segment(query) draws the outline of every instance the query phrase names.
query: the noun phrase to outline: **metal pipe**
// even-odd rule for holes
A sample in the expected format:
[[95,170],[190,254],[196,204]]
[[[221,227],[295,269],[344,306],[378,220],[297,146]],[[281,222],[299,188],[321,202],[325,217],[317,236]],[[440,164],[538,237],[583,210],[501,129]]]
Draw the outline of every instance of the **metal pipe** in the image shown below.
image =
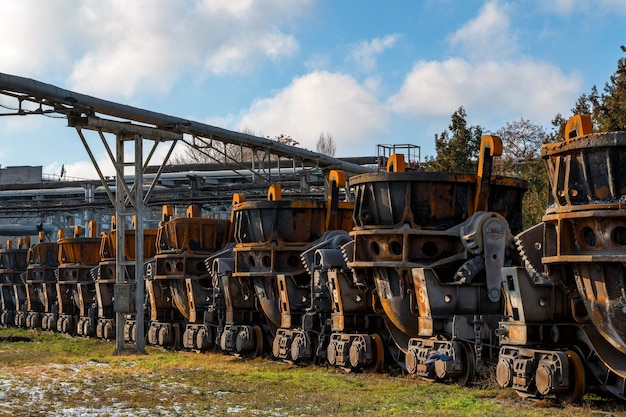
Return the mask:
[[59,227],[51,223],[41,223],[39,224],[0,224],[0,235],[5,236],[38,235],[39,232],[43,232],[49,234],[59,229]]
[[[44,189],[39,189],[9,190],[8,191],[0,190],[0,198],[13,198],[26,197],[49,196],[70,195],[85,196],[85,188],[79,187],[70,187],[66,188]],[[103,186],[94,187],[93,195],[105,193],[106,189]],[[170,188],[163,186],[158,186],[154,189],[161,190],[166,190]],[[111,192],[116,192],[116,187],[110,187]],[[143,185],[144,190],[146,190],[150,187],[147,185]]]
[[340,169],[350,173],[360,173],[373,172],[372,168],[350,163],[322,154],[304,149],[287,145],[268,139],[244,133],[236,132],[202,123],[109,101],[63,89],[55,86],[31,79],[8,74],[0,73],[0,90],[3,90],[30,95],[41,103],[55,107],[59,113],[66,113],[73,109],[78,110],[85,114],[98,113],[151,125],[158,127],[164,130],[170,130],[208,138],[231,144],[242,144],[248,147],[257,148],[265,148],[273,154],[289,157],[296,157],[304,161],[319,162],[321,166],[329,168]]

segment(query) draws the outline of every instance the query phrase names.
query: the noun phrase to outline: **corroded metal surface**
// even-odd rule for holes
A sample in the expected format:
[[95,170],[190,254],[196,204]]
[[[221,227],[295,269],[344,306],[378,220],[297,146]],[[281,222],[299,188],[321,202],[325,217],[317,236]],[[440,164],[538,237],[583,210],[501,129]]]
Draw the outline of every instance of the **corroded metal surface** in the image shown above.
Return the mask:
[[54,308],[57,298],[55,270],[58,266],[58,246],[56,242],[46,242],[42,241],[29,248],[28,257],[28,264],[25,278],[27,298],[26,327],[35,329],[43,326],[44,317],[47,315],[49,318],[44,329],[51,330],[49,323],[53,320],[56,328],[56,320]]
[[[283,200],[278,184],[269,188],[267,201],[246,202],[242,195],[234,196],[231,220],[200,219],[192,207],[185,218],[164,218],[158,233],[147,232],[144,257],[149,259],[145,272],[150,304],[150,344],[207,351],[216,341],[224,352],[253,357],[271,349],[275,358],[301,363],[316,361],[351,371],[381,370],[390,359],[411,373],[434,380],[450,379],[467,386],[486,365],[494,364],[497,384],[514,389],[524,396],[554,396],[563,403],[580,402],[587,389],[608,392],[626,400],[626,165],[626,132],[579,135],[591,126],[579,117],[566,141],[542,147],[550,181],[550,204],[541,223],[521,232],[521,202],[525,183],[519,179],[490,176],[492,159],[500,150],[495,136],[483,140],[478,175],[415,172],[389,172],[353,177],[356,202],[338,202],[336,184],[344,180],[338,173],[331,174],[334,184],[326,200]],[[115,232],[99,238],[60,238],[58,245],[41,243],[29,249],[28,268],[21,277],[13,272],[23,263],[12,248],[0,250],[0,287],[12,290],[2,297],[2,324],[48,329],[88,336],[93,334],[94,317],[111,321],[111,284],[115,283]],[[134,234],[126,233],[126,261],[134,258]],[[406,167],[399,156],[390,160],[389,168],[400,171]],[[117,292],[114,299],[130,298],[128,293]],[[104,324],[96,336],[107,334]],[[97,259],[100,267],[88,271]],[[16,316],[9,323],[7,310]],[[235,241],[224,247],[231,234]]]
[[[328,201],[297,200],[295,201],[275,201],[245,202],[233,207],[233,223],[237,245],[234,250],[235,262],[234,278],[247,277],[252,279],[258,300],[270,324],[275,329],[281,327],[291,327],[290,320],[298,320],[291,314],[302,314],[304,309],[309,303],[310,277],[300,260],[300,256],[310,244],[322,237],[327,228]],[[350,230],[352,223],[352,205],[340,208],[334,217],[335,227],[339,229]],[[298,287],[306,288],[299,297]],[[285,292],[282,297],[285,297],[281,305],[281,290]],[[277,281],[282,274],[280,288]]]
[[[293,293],[298,286],[309,287],[310,278],[300,260],[301,253],[312,243],[321,237],[327,229],[327,216],[329,209],[327,201],[303,200],[287,201],[269,201],[243,202],[233,207],[233,221],[234,237],[237,245],[234,249],[235,263],[234,278],[248,277],[253,279],[257,297],[266,316],[273,327],[281,327],[283,319],[288,320],[292,316],[282,313],[277,276],[282,274],[287,277],[282,280],[283,288],[292,287],[291,292],[286,288],[287,293]],[[352,204],[339,207],[338,215],[334,216],[333,229],[351,230],[352,222]],[[302,310],[303,305],[308,304],[308,299],[297,310]],[[301,303],[292,297],[293,304]],[[290,308],[285,303],[282,310]],[[290,327],[289,323],[284,323],[286,327]]]
[[[97,312],[96,337],[107,339],[115,339],[115,301],[116,271],[118,267],[116,263],[117,239],[117,231],[114,229],[107,233],[103,233],[101,237],[100,252],[99,250],[101,260],[97,268],[94,268],[91,272],[95,281]],[[157,231],[144,229],[143,259],[152,259],[156,253],[156,241]],[[129,261],[135,261],[135,230],[126,230],[124,234],[124,260]],[[134,293],[135,268],[134,264],[119,266],[125,269],[125,285],[131,285]],[[130,341],[135,341],[134,333],[134,324],[131,320],[126,330]]]
[[496,373],[499,386],[513,388],[525,396],[555,395],[558,400],[565,403],[579,402],[588,388],[612,393],[619,398],[626,398],[626,347],[624,263],[626,259],[626,213],[624,203],[626,192],[626,132],[592,133],[591,118],[580,114],[567,122],[565,141],[543,145],[541,152],[546,164],[550,183],[549,205],[541,223],[519,234],[515,240],[526,267],[504,268],[501,272],[505,297],[505,317],[497,330],[501,347]]
[[[626,354],[626,285],[625,281],[626,241],[626,132],[613,132],[586,135],[555,144],[545,145],[542,149],[542,156],[547,164],[550,182],[550,205],[544,218],[545,228],[545,249],[543,262],[554,271],[558,265],[567,265],[571,270],[571,276],[560,276],[565,285],[575,287],[582,297],[590,319],[603,337],[615,348]],[[576,282],[568,282],[571,278]]]
[[[464,221],[475,211],[474,206],[477,195],[477,175],[408,171],[404,172],[364,174],[350,178],[350,184],[356,188],[355,226],[365,228],[383,225],[387,227],[394,226],[399,227],[406,224],[415,229],[445,230]],[[507,177],[493,177],[491,183],[491,192],[488,198],[488,209],[505,217],[513,233],[521,231],[521,201],[526,188],[525,181]]]
[[56,271],[57,279],[57,291],[58,313],[57,330],[63,333],[85,336],[91,336],[95,334],[95,319],[96,315],[95,302],[95,283],[90,270],[99,264],[100,258],[99,250],[101,241],[100,237],[80,237],[80,231],[76,231],[75,237],[58,239],[58,257],[59,265]]
[[[525,182],[518,179],[491,176],[492,158],[501,152],[501,143],[497,137],[484,137],[477,175],[421,172],[391,172],[359,175],[351,179],[350,184],[355,187],[356,203],[354,212],[355,226],[350,234],[354,239],[354,248],[348,264],[356,276],[372,277],[387,326],[396,344],[405,354],[407,371],[429,378],[452,378],[463,384],[471,383],[477,366],[482,366],[496,356],[494,331],[502,312],[500,268],[511,261],[509,250],[513,232],[522,229],[521,208]],[[430,338],[439,338],[439,342],[433,344]]]
[[338,187],[345,185],[345,174],[332,170],[329,175],[330,191],[326,199],[312,200],[283,200],[279,185],[270,186],[267,201],[246,201],[244,196],[237,194],[233,197],[232,221],[235,246],[226,253],[207,261],[217,285],[215,299],[220,302],[214,306],[211,322],[220,336],[222,350],[228,353],[257,355],[265,347],[271,346],[276,358],[295,360],[312,358],[310,335],[302,322],[312,302],[312,278],[301,259],[303,252],[327,238],[326,232],[334,230],[349,230],[352,226],[353,203],[338,201]]
[[28,249],[21,246],[13,248],[9,240],[5,248],[0,249],[0,325],[7,326],[17,325],[21,327],[25,327],[25,317],[24,313],[27,307],[26,290],[25,285],[21,278],[21,274],[25,273],[27,266],[27,257]]
[[207,270],[204,261],[208,256],[222,248],[229,240],[230,221],[223,219],[211,219],[199,217],[198,207],[190,206],[187,211],[187,216],[178,218],[166,218],[158,230],[156,240],[157,253],[149,264],[146,285],[150,306],[150,327],[148,331],[148,340],[150,344],[178,348],[183,347],[196,350],[205,350],[212,346],[213,338],[204,332],[204,314],[212,303],[213,291],[212,279]]

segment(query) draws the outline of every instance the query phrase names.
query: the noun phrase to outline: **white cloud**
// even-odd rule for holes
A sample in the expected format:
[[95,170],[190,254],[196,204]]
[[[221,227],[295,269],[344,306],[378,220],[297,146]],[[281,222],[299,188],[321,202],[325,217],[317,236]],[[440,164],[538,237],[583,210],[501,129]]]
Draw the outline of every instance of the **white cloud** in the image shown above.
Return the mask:
[[299,47],[297,40],[291,36],[286,36],[274,27],[266,32],[252,37],[247,34],[233,38],[232,40],[218,47],[216,51],[206,57],[204,64],[204,70],[208,73],[218,75],[226,75],[234,73],[244,73],[255,67],[255,62],[259,60],[259,54],[260,52],[268,58],[275,61],[280,59],[284,56],[289,56],[294,54],[298,51]]
[[248,13],[252,11],[253,0],[212,0],[210,1],[204,1],[203,5],[206,9],[208,11],[213,14],[224,13],[237,18],[244,17]]
[[[614,11],[612,12],[626,13],[626,3],[622,0],[600,0],[600,6],[605,10],[608,12]],[[588,1],[587,4],[589,4]]]
[[574,11],[577,3],[583,3],[578,0],[555,0],[552,2],[545,2],[543,7],[548,7],[553,9],[561,14],[567,15]]
[[459,48],[461,56],[468,56],[474,60],[478,60],[500,58],[511,56],[516,52],[517,48],[515,37],[511,34],[509,19],[506,8],[502,6],[496,1],[492,1],[485,4],[479,11],[478,16],[461,27],[448,38],[451,45]]
[[421,119],[449,116],[461,106],[465,107],[469,115],[479,115],[480,123],[487,123],[486,128],[493,128],[493,124],[524,117],[546,125],[556,114],[571,107],[582,87],[582,80],[577,74],[564,74],[557,66],[512,53],[518,49],[510,28],[509,7],[502,6],[496,1],[490,1],[483,6],[476,17],[465,24],[448,37],[450,44],[461,49],[459,56],[441,61],[421,61],[415,64],[398,92],[388,100],[391,111]]
[[337,156],[347,156],[372,154],[376,140],[380,134],[387,126],[387,114],[374,95],[348,75],[325,72],[315,72],[293,80],[291,84],[271,98],[257,100],[241,120],[239,129],[248,128],[260,135],[272,137],[284,134],[300,142],[300,146],[313,150],[321,133],[329,133],[333,138],[337,146]]
[[575,13],[586,14],[592,13],[593,14],[626,14],[626,3],[622,0],[599,0],[592,2],[585,0],[562,0],[542,1],[544,0],[538,2],[541,9],[548,10],[560,15],[567,16]]
[[406,78],[401,90],[388,101],[394,112],[416,115],[421,117],[450,115],[461,105],[470,111],[484,113],[488,118],[505,120],[522,116],[546,123],[557,113],[571,106],[582,86],[582,81],[577,75],[565,75],[556,67],[549,64],[528,60],[512,61],[492,61],[476,64],[460,59],[451,59],[441,62],[418,62]]
[[393,47],[400,37],[400,34],[392,34],[381,38],[376,38],[370,41],[363,41],[353,45],[352,50],[349,55],[349,59],[357,64],[360,69],[367,72],[374,70],[377,65],[377,58],[379,54],[392,47]]
[[0,60],[3,64],[3,71],[33,77],[45,74],[65,77],[69,73],[69,88],[89,94],[130,97],[138,91],[157,92],[167,91],[178,78],[185,74],[218,75],[249,72],[266,61],[288,58],[298,51],[299,45],[295,38],[285,31],[310,5],[312,0],[269,0],[265,1],[237,0],[181,2],[174,0],[86,0],[79,3],[67,0],[22,0],[0,2],[0,20],[3,30],[3,46],[0,50]]
[[23,0],[19,1],[0,1],[0,27],[2,27],[2,46],[0,50],[0,60],[3,72],[19,75],[34,75],[46,72],[56,74],[61,73],[71,65],[72,58],[71,53],[80,42],[81,36],[71,37],[69,33],[80,33],[80,21],[76,19],[61,19],[62,16],[75,16],[75,2],[63,0],[41,2],[36,0]]
[[315,72],[325,70],[330,66],[331,60],[328,54],[316,53],[311,56],[308,60],[306,60],[304,64],[305,68],[311,72]]

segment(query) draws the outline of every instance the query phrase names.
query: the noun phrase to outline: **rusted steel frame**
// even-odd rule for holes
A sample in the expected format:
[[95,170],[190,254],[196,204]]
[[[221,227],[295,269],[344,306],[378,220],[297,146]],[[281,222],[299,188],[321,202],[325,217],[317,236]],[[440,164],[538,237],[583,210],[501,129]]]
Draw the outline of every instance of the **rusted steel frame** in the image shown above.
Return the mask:
[[[354,246],[353,259],[349,261],[349,267],[354,268],[381,267],[435,267],[457,261],[467,259],[467,252],[456,228],[444,230],[432,230],[416,229],[405,226],[393,229],[378,227],[370,228],[356,228],[349,232],[350,236],[354,239]],[[423,243],[437,245],[438,250],[443,243],[449,250],[449,255],[444,257],[428,256],[423,255]],[[371,247],[373,242],[377,243],[381,254],[371,256]],[[411,258],[420,260],[418,261],[410,261]],[[380,246],[379,242],[388,243]],[[394,248],[394,243],[401,245]],[[362,249],[362,245],[369,247]]]
[[[308,246],[308,244],[288,244],[281,243],[277,245],[239,244],[233,249],[235,261],[235,270],[231,275],[236,278],[267,277],[272,277],[282,273],[285,274],[298,274],[307,273],[300,260],[300,255]],[[287,260],[291,255],[299,262],[291,268],[281,268],[276,264],[278,260]],[[242,264],[241,257],[254,255],[255,267],[251,268],[247,259],[245,260],[245,264]],[[263,258],[269,258],[269,265]],[[241,267],[248,267],[242,271]],[[256,264],[257,261],[260,265]]]
[[[81,129],[77,127],[76,130],[84,146],[93,165],[110,200],[113,205],[115,202],[115,198],[95,158]],[[102,138],[103,142],[107,142],[106,141],[103,136]]]
[[[255,171],[253,166],[251,170],[250,167],[241,163],[241,162],[232,157],[225,152],[213,146],[213,141],[210,137],[208,143],[206,140],[207,138],[202,137],[198,135],[193,135],[191,143],[183,138],[183,142],[189,146],[195,149],[203,155],[218,163],[225,163],[228,158],[231,162],[240,166],[241,170],[250,170],[251,173],[258,176],[262,178],[262,176]],[[213,156],[208,152],[205,151],[195,143],[197,139],[202,142],[203,142],[205,146],[215,151],[224,157],[224,161],[221,161],[217,158]],[[237,175],[243,179],[246,179],[246,176],[237,170],[232,171]]]

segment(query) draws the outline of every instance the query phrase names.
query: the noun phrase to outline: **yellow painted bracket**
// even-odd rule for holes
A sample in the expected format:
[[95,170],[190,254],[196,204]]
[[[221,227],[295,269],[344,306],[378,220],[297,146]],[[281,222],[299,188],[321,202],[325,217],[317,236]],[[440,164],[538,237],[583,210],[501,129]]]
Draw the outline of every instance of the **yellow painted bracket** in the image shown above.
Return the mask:
[[387,172],[405,172],[406,168],[406,165],[403,154],[392,154],[389,158],[387,162],[387,167],[386,165]]
[[591,118],[589,115],[578,114],[570,118],[566,124],[564,133],[566,141],[571,139],[589,134],[593,132],[593,126]]
[[503,148],[501,139],[497,136],[488,135],[484,135],[481,139],[480,153],[479,155],[477,177],[477,187],[476,196],[474,202],[474,212],[488,210],[488,201],[493,161],[493,157],[502,155]]
[[198,205],[191,205],[187,207],[186,213],[186,217],[189,218],[193,218],[200,217],[200,210]]
[[[244,203],[246,200],[245,195],[241,193],[235,193],[233,194],[232,203],[232,207],[238,206],[240,204]],[[231,224],[231,226],[234,221],[234,219],[235,211],[231,209],[230,220]],[[230,236],[230,231],[229,234]]]
[[234,193],[233,196],[232,200],[232,204],[233,206],[237,205],[246,201],[245,195],[240,193]]
[[282,199],[281,185],[279,184],[274,184],[269,187],[267,195],[267,200],[270,201],[278,201]]
[[97,221],[93,220],[88,221],[88,225],[89,237],[97,237],[98,233],[97,232],[98,224],[97,226]]
[[161,220],[162,222],[166,222],[172,217],[173,213],[173,207],[168,205],[163,205],[162,208],[162,215]]
[[326,212],[326,229],[331,231],[331,221],[333,220],[338,221],[339,205],[339,188],[346,188],[347,181],[345,172],[340,170],[331,170],[328,175],[328,182],[329,184],[326,205],[327,209]]
[[346,177],[345,172],[344,172],[340,170],[331,170],[329,174],[329,183],[332,185],[334,181],[336,187],[341,188],[345,187],[346,185]]

